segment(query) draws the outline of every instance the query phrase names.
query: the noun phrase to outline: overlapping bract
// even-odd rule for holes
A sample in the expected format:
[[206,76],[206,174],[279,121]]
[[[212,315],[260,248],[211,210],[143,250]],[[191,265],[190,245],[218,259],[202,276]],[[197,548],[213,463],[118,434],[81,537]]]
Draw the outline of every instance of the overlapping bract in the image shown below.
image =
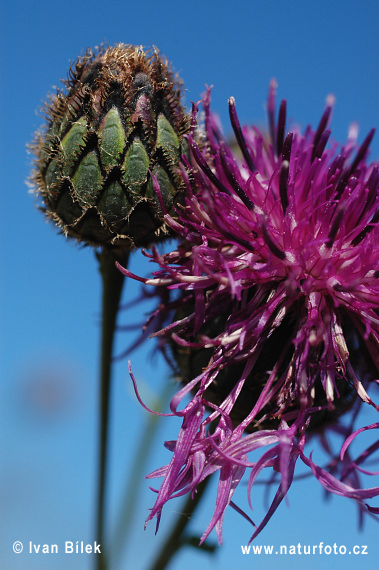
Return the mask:
[[[269,511],[252,537],[261,531],[289,489],[298,457],[305,463],[328,491],[355,499],[364,510],[366,500],[379,495],[379,486],[360,489],[359,466],[379,448],[378,443],[352,462],[346,449],[355,436],[353,422],[343,428],[339,417],[355,413],[365,403],[377,409],[370,396],[377,383],[379,360],[379,164],[365,162],[373,130],[358,149],[354,127],[343,147],[329,142],[331,105],[327,106],[316,132],[309,126],[303,134],[295,128],[285,135],[286,103],[282,102],[277,123],[274,119],[275,85],[271,83],[268,102],[269,137],[254,128],[240,128],[233,98],[229,102],[231,120],[238,145],[234,153],[223,139],[210,109],[210,92],[204,98],[206,143],[200,151],[193,135],[189,136],[192,166],[184,159],[182,172],[187,188],[187,201],[176,221],[166,214],[166,222],[182,238],[176,250],[162,256],[154,249],[151,257],[162,268],[144,282],[172,289],[176,316],[158,335],[171,345],[184,385],[171,402],[171,413],[184,419],[177,441],[166,444],[173,453],[171,462],[148,477],[165,477],[148,520],[159,516],[168,499],[196,491],[197,484],[218,470],[220,477],[215,511],[202,540],[215,528],[221,543],[223,515],[245,471],[249,469],[248,493],[262,469],[269,467],[280,473],[280,484]],[[305,439],[314,434],[338,429],[346,439],[339,464],[332,472],[315,464],[304,452]],[[249,462],[249,452],[263,450],[259,461]],[[378,429],[378,422],[364,429]],[[155,179],[155,188],[159,196],[159,184]]]
[[37,135],[33,148],[36,158],[32,180],[38,194],[42,197],[46,213],[62,230],[64,234],[93,245],[127,247],[147,245],[164,234],[163,214],[153,189],[150,173],[157,176],[162,190],[165,207],[169,210],[178,199],[182,183],[179,167],[183,136],[189,129],[189,118],[181,105],[182,83],[174,75],[167,60],[156,50],[146,51],[137,46],[119,44],[96,52],[88,50],[85,56],[78,59],[70,71],[65,91],[59,90],[46,107],[47,123],[44,133]]

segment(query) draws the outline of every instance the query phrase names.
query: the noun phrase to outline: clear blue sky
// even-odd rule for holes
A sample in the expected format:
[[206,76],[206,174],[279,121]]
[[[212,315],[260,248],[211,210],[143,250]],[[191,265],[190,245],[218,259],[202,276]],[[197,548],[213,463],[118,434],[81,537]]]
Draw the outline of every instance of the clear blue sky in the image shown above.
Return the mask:
[[[47,95],[67,72],[68,65],[89,46],[120,42],[159,47],[185,80],[187,104],[199,98],[206,84],[213,85],[213,106],[228,132],[227,98],[234,94],[241,121],[265,123],[264,105],[269,81],[274,76],[279,84],[278,96],[287,99],[289,116],[301,125],[318,122],[327,94],[337,97],[332,126],[335,138],[343,141],[352,120],[359,123],[361,141],[372,126],[379,128],[379,3],[374,0],[335,2],[210,0],[174,1],[50,1],[27,2],[23,0],[3,5],[1,17],[1,191],[2,195],[1,252],[1,362],[0,567],[8,570],[88,570],[91,566],[91,558],[43,555],[13,554],[13,541],[62,544],[67,540],[91,541],[93,530],[97,421],[97,366],[99,335],[100,282],[93,253],[65,241],[40,215],[26,186],[31,164],[25,147],[43,120],[36,112]],[[215,563],[220,570],[233,567],[270,569],[279,565],[285,569],[310,568],[376,569],[379,555],[378,524],[368,519],[362,532],[358,533],[355,505],[337,496],[326,502],[316,480],[295,483],[289,495],[289,506],[283,504],[256,544],[310,544],[367,545],[367,556],[263,556],[242,556],[240,546],[248,541],[250,529],[245,521],[231,510],[225,516],[224,544],[214,558],[186,549],[177,556],[171,568],[209,570]],[[159,534],[155,538],[152,525],[144,533],[143,522],[154,497],[143,479],[138,491],[128,478],[147,416],[133,397],[125,359],[117,364],[112,405],[113,411],[108,534],[112,535],[120,507],[120,496],[127,491],[138,499],[133,527],[128,530],[128,559],[122,554],[120,568],[146,569],[180,504],[172,502],[165,509]],[[146,358],[144,350],[132,354],[133,368],[148,402],[160,393],[169,373],[162,362]],[[162,448],[163,439],[175,439],[177,423],[166,419],[155,436],[146,472],[166,463],[171,455]],[[214,488],[190,528],[201,535],[213,511]],[[256,490],[254,518],[259,521],[263,515],[262,499]],[[130,333],[120,332],[117,345],[120,353],[131,340]],[[139,253],[132,259],[132,270],[147,273]],[[121,324],[142,319],[140,314],[133,312],[121,314]],[[379,157],[379,132],[372,143],[372,158]],[[130,298],[138,293],[138,286],[128,282],[126,293]],[[238,504],[245,505],[245,489],[240,490]]]

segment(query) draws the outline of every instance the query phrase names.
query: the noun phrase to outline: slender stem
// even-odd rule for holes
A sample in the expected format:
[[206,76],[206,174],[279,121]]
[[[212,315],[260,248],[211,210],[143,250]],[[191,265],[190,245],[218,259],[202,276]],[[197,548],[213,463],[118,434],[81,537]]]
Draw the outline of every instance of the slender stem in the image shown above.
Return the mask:
[[[162,419],[160,415],[148,414],[141,430],[139,442],[136,454],[133,459],[131,470],[129,465],[128,475],[125,476],[125,487],[123,499],[120,502],[121,506],[119,515],[113,536],[111,552],[111,564],[117,566],[121,555],[132,535],[130,531],[135,519],[135,512],[138,501],[138,495],[141,484],[144,480],[145,466],[150,452],[155,444],[155,437],[159,422]],[[172,395],[173,387],[171,383],[167,382],[162,393],[150,407],[157,412],[164,411],[164,406]]]
[[190,494],[184,504],[181,514],[177,519],[176,525],[172,529],[166,540],[163,544],[159,553],[150,570],[163,570],[167,568],[169,563],[176,553],[184,544],[189,543],[185,539],[185,530],[192,516],[200,502],[208,484],[210,476],[198,485],[197,492],[193,498]]
[[106,548],[104,542],[104,520],[107,470],[107,458],[110,390],[111,383],[112,359],[116,320],[122,292],[124,277],[115,267],[115,260],[119,261],[125,266],[128,260],[129,252],[125,253],[122,258],[114,252],[109,250],[102,250],[97,256],[99,261],[102,280],[102,324],[100,378],[100,444],[98,481],[97,526],[97,540],[101,547],[101,554],[96,557],[98,570],[106,570],[107,566]]

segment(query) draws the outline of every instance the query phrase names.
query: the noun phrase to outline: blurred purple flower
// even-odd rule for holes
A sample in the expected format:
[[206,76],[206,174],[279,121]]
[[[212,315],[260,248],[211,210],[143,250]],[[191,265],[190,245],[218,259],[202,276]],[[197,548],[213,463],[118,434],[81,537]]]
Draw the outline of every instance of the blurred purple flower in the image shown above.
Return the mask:
[[[361,466],[379,447],[377,442],[352,461],[347,448],[360,431],[379,428],[379,422],[355,431],[353,420],[347,427],[340,422],[344,414],[354,419],[363,403],[376,407],[367,391],[377,385],[379,362],[379,164],[365,161],[373,129],[358,149],[356,126],[351,127],[346,144],[342,148],[330,140],[328,125],[332,109],[331,98],[316,130],[308,127],[302,135],[296,127],[286,134],[286,102],[282,102],[275,122],[275,83],[271,82],[268,100],[269,135],[254,128],[240,128],[233,97],[229,101],[231,122],[237,143],[233,149],[223,140],[218,123],[210,111],[210,91],[204,96],[205,130],[201,144],[196,130],[197,108],[193,110],[193,129],[189,138],[190,160],[183,159],[182,173],[187,187],[187,199],[176,220],[166,214],[166,222],[182,239],[178,248],[162,256],[154,249],[150,257],[162,268],[144,283],[165,287],[173,292],[171,308],[176,309],[175,319],[157,334],[171,344],[184,385],[171,401],[171,413],[184,419],[177,441],[165,443],[173,453],[171,462],[148,476],[164,478],[148,520],[157,517],[158,524],[164,504],[171,498],[195,492],[198,484],[217,470],[220,476],[215,511],[201,541],[215,528],[221,544],[223,515],[229,504],[240,510],[232,501],[233,493],[247,469],[249,505],[252,486],[263,468],[272,468],[280,475],[280,484],[266,516],[256,529],[252,539],[262,530],[292,485],[296,461],[300,458],[327,491],[355,499],[361,509],[376,514],[379,509],[366,505],[366,500],[379,495],[379,487],[360,488],[359,473],[374,474]],[[338,458],[322,469],[304,454],[305,439],[317,433],[322,439],[327,431],[341,433],[345,441]],[[249,461],[249,452],[262,450],[259,460]],[[156,179],[155,190],[160,194]]]

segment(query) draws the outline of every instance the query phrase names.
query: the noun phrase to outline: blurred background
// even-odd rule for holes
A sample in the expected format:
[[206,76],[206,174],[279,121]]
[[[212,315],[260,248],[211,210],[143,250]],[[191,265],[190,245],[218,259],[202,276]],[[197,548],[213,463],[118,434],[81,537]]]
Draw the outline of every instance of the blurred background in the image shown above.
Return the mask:
[[[330,92],[337,98],[332,124],[334,138],[343,142],[351,121],[359,123],[361,142],[371,127],[379,127],[379,4],[374,0],[335,2],[211,0],[203,1],[72,1],[4,2],[1,12],[1,143],[2,196],[1,251],[0,516],[0,567],[5,570],[90,570],[95,564],[91,555],[63,555],[64,541],[94,541],[97,450],[98,394],[98,356],[100,329],[100,280],[94,253],[67,241],[45,222],[26,186],[32,162],[25,147],[44,120],[39,110],[47,95],[66,76],[69,65],[90,46],[122,42],[160,48],[186,83],[185,102],[198,101],[206,85],[213,85],[212,98],[213,110],[219,114],[227,135],[229,131],[227,97],[234,95],[241,122],[265,124],[265,102],[270,78],[278,79],[278,97],[287,99],[289,116],[302,126],[317,124]],[[298,481],[256,543],[264,545],[344,544],[349,552],[356,545],[367,545],[367,555],[242,555],[241,547],[251,537],[251,526],[230,508],[224,519],[224,543],[212,556],[189,547],[183,548],[172,562],[170,569],[244,568],[320,568],[376,568],[379,552],[378,523],[369,517],[359,532],[356,505],[335,495],[327,502],[318,482],[311,478]],[[173,500],[165,507],[158,535],[152,522],[144,532],[144,521],[156,498],[143,475],[168,462],[171,454],[162,447],[165,440],[176,438],[180,422],[167,417],[152,426],[149,414],[136,402],[124,357],[116,362],[113,388],[107,528],[114,569],[148,570],[182,502]],[[170,373],[162,359],[153,353],[153,340],[130,355],[143,398],[150,407],[173,388]],[[188,528],[191,533],[201,536],[213,512],[216,487],[212,485]],[[120,325],[143,322],[149,309],[138,307],[120,313]],[[257,487],[253,493],[254,511],[251,517],[259,523],[266,511],[264,491]],[[59,544],[59,555],[27,554],[29,540],[36,544]],[[131,271],[146,275],[151,269],[139,251],[132,256]],[[136,474],[136,456],[147,436],[151,448],[145,464]],[[119,330],[116,353],[121,354],[134,341],[130,332]],[[139,295],[139,283],[126,283],[124,303]],[[135,501],[135,510],[129,523],[122,514],[127,500]],[[240,487],[235,501],[247,510],[246,487]],[[379,157],[379,135],[372,142],[371,159]],[[24,552],[16,555],[11,548],[16,540],[24,543]],[[374,412],[368,411],[361,425],[374,422]],[[322,453],[315,443],[315,459],[322,459]],[[210,542],[217,543],[213,533]]]

